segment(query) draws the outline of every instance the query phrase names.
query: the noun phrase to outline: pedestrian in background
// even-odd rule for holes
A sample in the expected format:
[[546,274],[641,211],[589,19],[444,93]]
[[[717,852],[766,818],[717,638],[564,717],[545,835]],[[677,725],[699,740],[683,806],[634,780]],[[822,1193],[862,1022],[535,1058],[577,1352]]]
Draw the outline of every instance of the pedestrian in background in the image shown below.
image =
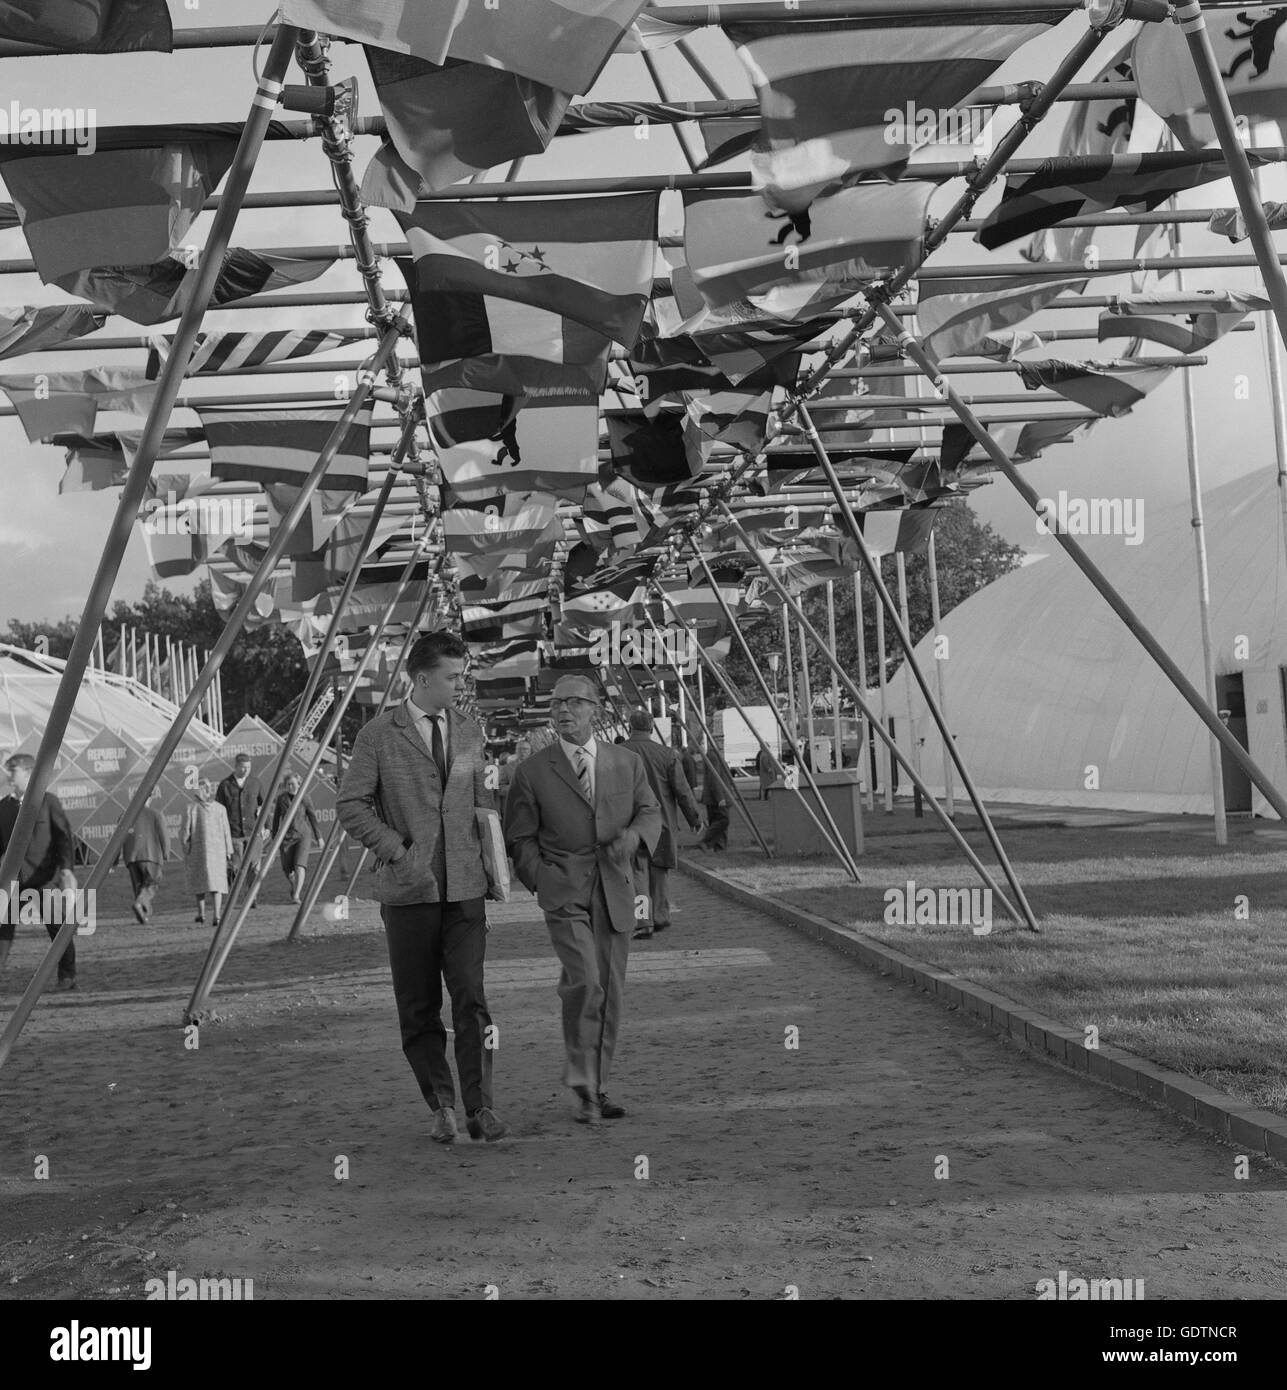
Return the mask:
[[229,866],[235,851],[225,807],[215,799],[213,782],[203,778],[196,786],[193,800],[189,803],[183,835],[183,846],[186,858],[186,875],[189,892],[195,896],[197,903],[196,924],[205,923],[205,897],[212,896],[213,925],[219,925],[224,898],[229,888]]
[[132,908],[137,921],[143,925],[150,919],[155,892],[163,877],[163,864],[170,857],[171,847],[168,829],[164,817],[155,804],[159,789],[154,785],[135,821],[126,832],[117,861],[123,860],[130,878],[134,897]]
[[[281,843],[279,857],[282,868],[291,886],[291,903],[300,904],[309,860],[312,851],[322,840],[315,810],[305,796],[299,800],[290,816],[289,827]],[[284,781],[284,788],[275,801],[270,834],[275,837],[302,785],[300,777],[294,773],[288,773]]]

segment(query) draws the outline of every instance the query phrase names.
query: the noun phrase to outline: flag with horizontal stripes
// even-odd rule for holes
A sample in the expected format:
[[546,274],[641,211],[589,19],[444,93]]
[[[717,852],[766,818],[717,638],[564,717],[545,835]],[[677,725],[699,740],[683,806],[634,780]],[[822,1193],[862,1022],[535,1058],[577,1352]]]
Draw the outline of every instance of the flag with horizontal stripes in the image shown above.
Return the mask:
[[[1249,6],[1232,17],[1232,27],[1217,23],[1208,24],[1208,36],[1234,115],[1253,120],[1287,120],[1287,58],[1277,46],[1277,33],[1287,18],[1287,11]],[[1168,24],[1144,24],[1133,46],[1133,62],[1140,98],[1167,123],[1179,142],[1188,149],[1200,149],[1217,141],[1202,87],[1181,28]]]
[[587,489],[577,521],[578,530],[595,551],[629,552],[643,543],[638,516],[632,503],[633,490],[622,480],[613,478],[606,483],[594,482]]
[[[1235,244],[1247,239],[1249,234],[1240,208],[1216,209],[1207,223],[1209,230],[1226,236]],[[1287,230],[1287,203],[1275,202],[1266,202],[1261,205],[1271,231]]]
[[[211,332],[199,334],[186,373],[187,377],[238,371],[334,350],[360,340],[365,336],[362,330],[330,331],[301,329],[260,332]],[[149,353],[146,371],[149,379],[157,378],[168,358],[174,335],[160,334],[149,337]]]
[[608,585],[601,585],[575,594],[565,595],[561,605],[561,617],[563,622],[586,628],[610,627],[613,621],[626,621],[642,616],[646,593],[643,585],[635,579],[628,578]]
[[442,65],[368,46],[365,51],[386,124],[387,136],[363,176],[362,197],[368,205],[412,211],[419,196],[518,158],[543,153],[556,133],[571,100],[571,94],[505,70],[452,59]]
[[[1115,210],[1134,212],[1152,210],[1184,190],[1230,177],[1224,160],[1197,161],[1188,153],[1156,153],[1131,155],[1062,157],[1045,160],[1035,173],[1008,177],[1002,198],[983,221],[974,239],[990,250],[1068,218]],[[1254,165],[1264,164],[1264,157],[1248,152],[1248,160]]]
[[614,471],[633,485],[646,491],[690,483],[701,475],[703,462],[700,451],[686,426],[688,418],[683,411],[665,410],[649,417],[643,411],[604,411]]
[[422,203],[411,213],[395,214],[408,240],[415,264],[414,296],[430,292],[469,293],[516,301],[568,318],[626,345],[634,342],[652,289],[659,193],[494,203]]
[[98,410],[147,415],[157,387],[135,369],[101,368],[84,372],[49,372],[31,376],[0,376],[0,387],[8,395],[31,443],[63,430],[85,435],[93,434]]
[[971,139],[983,130],[984,112],[972,123],[960,103],[1025,42],[1041,34],[1062,16],[1036,10],[1006,15],[910,15],[900,18],[818,20],[792,15],[778,21],[725,24],[761,101],[764,153],[755,163],[767,197],[778,206],[800,211],[821,192],[874,169],[898,174],[916,145],[955,135],[955,125],[966,124]]
[[0,359],[8,358],[51,349],[100,329],[105,325],[107,316],[88,305],[38,307],[30,306],[0,308]]
[[166,0],[8,0],[0,6],[0,40],[73,53],[109,53],[143,51],[172,52],[172,26]]
[[524,637],[474,649],[472,656],[473,665],[479,680],[518,679],[534,677],[541,668],[540,644],[535,637]]
[[143,523],[142,530],[145,550],[152,577],[157,580],[185,576],[195,572],[203,560],[197,537],[191,531],[167,527],[163,518],[158,518],[153,527]]
[[458,587],[464,601],[474,604],[487,604],[508,602],[517,599],[528,598],[545,593],[546,581],[542,579],[520,581],[510,578],[500,581],[472,577],[459,580]]
[[1146,339],[1185,353],[1199,352],[1229,332],[1250,313],[1271,308],[1269,301],[1258,296],[1236,291],[1200,291],[1187,293],[1117,296],[1098,318],[1098,338],[1101,342],[1114,338]]
[[1129,413],[1135,404],[1160,385],[1172,374],[1173,368],[1145,366],[1126,360],[1102,362],[1069,362],[1055,359],[1017,363],[1016,370],[1029,391],[1047,387],[1070,401],[1083,405],[1100,415],[1117,417]]
[[[338,405],[289,409],[265,409],[261,407],[195,407],[210,446],[213,474],[216,478],[262,483],[302,483],[312,470],[347,407]],[[348,425],[319,488],[363,493],[367,488],[372,407],[368,401]]]
[[440,449],[473,440],[503,441],[512,428],[524,398],[458,386],[438,386],[436,374],[425,373],[425,407],[428,430],[435,447]]
[[282,11],[285,22],[441,64],[450,57],[506,70],[572,93],[587,92],[643,6],[644,0],[522,0],[522,5],[428,4],[423,0],[284,0]]
[[443,478],[457,497],[497,492],[529,493],[537,491],[579,498],[598,475],[598,405],[587,405],[531,407],[521,412],[499,446],[491,441],[475,441],[438,451]]
[[668,604],[680,619],[691,623],[719,621],[724,619],[724,612],[719,600],[723,599],[736,618],[741,602],[741,590],[737,584],[717,584],[718,598],[709,586],[663,582],[661,587],[668,600]]
[[896,270],[919,253],[925,229],[927,207],[936,184],[911,180],[889,185],[870,185],[846,190],[815,202],[808,211],[786,217],[767,208],[759,197],[723,190],[685,190],[684,195],[684,250],[694,286],[711,310],[745,299],[762,315],[790,320],[834,306]]
[[563,527],[557,523],[555,499],[547,495],[510,493],[494,500],[481,509],[463,506],[454,501],[442,513],[444,547],[449,553],[466,555],[486,551],[522,551],[546,538],[551,526],[555,526],[561,540]]
[[545,615],[549,606],[547,598],[542,594],[539,599],[518,602],[512,605],[469,605],[462,608],[462,635],[470,642],[500,642],[511,639],[542,636],[545,629]]
[[979,277],[944,279],[920,279],[916,310],[918,326],[923,345],[936,359],[971,354],[995,331],[1024,321],[1067,291],[1079,293],[1087,283],[1084,278],[1055,280],[1039,277]]
[[[360,583],[355,586],[349,602],[338,619],[337,628],[339,632],[352,633],[376,626],[384,617],[391,604],[392,610],[387,622],[391,624],[409,624],[415,620],[423,592],[422,582],[413,580],[402,588],[397,581],[383,581],[375,583]],[[323,607],[328,615],[335,610],[329,594],[319,606],[319,612]]]

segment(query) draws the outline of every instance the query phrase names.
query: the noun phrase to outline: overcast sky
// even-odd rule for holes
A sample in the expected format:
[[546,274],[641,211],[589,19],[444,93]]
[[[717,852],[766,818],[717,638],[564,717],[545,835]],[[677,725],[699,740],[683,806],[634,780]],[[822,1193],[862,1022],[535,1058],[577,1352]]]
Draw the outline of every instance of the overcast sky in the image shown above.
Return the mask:
[[[119,492],[58,495],[62,450],[28,444],[16,418],[0,421],[0,629],[10,617],[55,619],[81,610]],[[244,119],[252,89],[249,49],[226,50],[5,61],[5,99],[22,107],[92,107],[101,126]],[[1084,443],[1054,448],[1024,471],[1040,493],[1140,497],[1159,508],[1184,496],[1187,486],[1179,372],[1127,418],[1100,423]],[[1275,463],[1263,333],[1230,336],[1209,350],[1210,365],[1195,373],[1201,462],[1206,489]],[[686,168],[670,131],[658,130],[644,142],[624,130],[556,140],[547,155],[526,162],[524,178],[677,171]],[[333,208],[247,211],[239,217],[232,243],[254,247],[347,243],[346,226]],[[329,170],[318,142],[266,144],[250,191],[329,188]],[[975,510],[1011,540],[1030,549],[1050,549],[1021,502],[1001,479],[973,494]],[[1073,14],[1050,34],[1020,50],[997,75],[997,81],[1047,77],[1086,22]],[[170,0],[176,27],[262,22],[271,6],[262,0],[224,0],[192,9]],[[591,97],[603,99],[655,99],[643,62],[632,56],[611,59]],[[694,46],[733,96],[750,96],[750,85],[722,34],[698,34]],[[8,275],[0,302],[9,305],[66,303],[63,292],[43,287],[35,275]],[[676,51],[661,51],[657,60],[672,97],[697,98],[709,95]],[[137,599],[149,574],[136,527],[113,596]],[[359,49],[337,44],[332,53],[337,76],[360,75],[362,113],[379,110]],[[8,361],[6,371],[83,369],[101,362],[95,354],[79,352]],[[292,327],[362,324],[359,306],[291,311]],[[1187,287],[1255,288],[1258,271],[1191,271]],[[1184,228],[1184,250],[1196,255],[1247,252],[1199,226]],[[281,315],[238,312],[212,315],[209,323],[240,330],[281,325]],[[953,236],[933,264],[979,263],[989,259],[965,236]],[[1065,105],[1023,148],[1024,155],[1053,153],[1068,109]],[[1206,185],[1180,200],[1185,207],[1230,206],[1234,198],[1228,182]],[[305,289],[353,290],[360,284],[348,261]],[[1131,255],[1134,229],[1111,229],[1098,239],[1105,256]],[[1092,326],[1097,310],[1039,316],[1033,325]],[[1156,148],[1157,122],[1141,107],[1134,138],[1137,148]],[[28,258],[21,231],[0,232],[0,259]],[[376,241],[402,239],[391,214],[377,209],[372,220]],[[1090,342],[1052,345],[1051,354],[1069,357],[1111,355]],[[662,232],[680,231],[678,196],[663,196]],[[1287,181],[1278,165],[1266,176],[1265,197],[1287,200]],[[141,352],[102,354],[101,365],[141,365]],[[1121,45],[1110,37],[1082,77],[1092,76]],[[99,428],[139,427],[138,418],[99,414]],[[291,377],[291,390],[331,385],[329,375]],[[1127,289],[1125,277],[1091,281],[1091,294]],[[959,182],[937,193],[931,211],[942,211],[960,187]],[[376,140],[358,141],[359,178]],[[135,330],[119,317],[108,325],[114,337]],[[386,263],[385,284],[396,288],[402,277]],[[996,260],[1017,260],[1017,244],[994,254]],[[173,424],[197,423],[194,415],[177,412]],[[209,215],[198,221],[195,236],[203,241]]]

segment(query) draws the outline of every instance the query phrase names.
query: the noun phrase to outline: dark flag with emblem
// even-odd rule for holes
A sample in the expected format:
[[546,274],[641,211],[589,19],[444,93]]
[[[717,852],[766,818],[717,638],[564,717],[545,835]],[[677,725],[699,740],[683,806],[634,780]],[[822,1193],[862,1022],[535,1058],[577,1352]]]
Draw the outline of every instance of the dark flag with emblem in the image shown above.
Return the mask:
[[172,26],[166,0],[5,0],[0,6],[0,41],[71,53],[109,53],[143,51],[172,52]]

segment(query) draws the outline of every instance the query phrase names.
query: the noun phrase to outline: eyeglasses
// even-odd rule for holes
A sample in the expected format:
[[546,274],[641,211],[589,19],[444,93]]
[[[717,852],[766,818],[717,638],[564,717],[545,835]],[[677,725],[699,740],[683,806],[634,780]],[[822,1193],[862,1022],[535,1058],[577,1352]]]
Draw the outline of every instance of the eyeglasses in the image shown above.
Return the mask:
[[569,698],[558,698],[550,700],[550,709],[553,711],[563,707],[582,706],[593,706],[596,702],[578,697],[571,697]]

